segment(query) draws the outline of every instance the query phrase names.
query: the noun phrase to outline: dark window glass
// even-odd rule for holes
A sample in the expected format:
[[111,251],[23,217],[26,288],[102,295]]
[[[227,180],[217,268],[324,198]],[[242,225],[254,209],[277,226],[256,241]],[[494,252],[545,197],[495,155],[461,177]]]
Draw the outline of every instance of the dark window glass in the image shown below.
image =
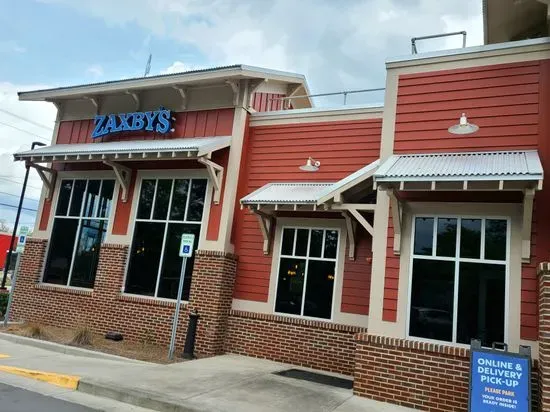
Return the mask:
[[172,189],[172,185],[173,181],[171,180],[161,179],[163,180],[158,180],[157,187],[153,217],[153,219],[160,220],[166,220],[169,204],[170,197],[170,193]]
[[70,216],[81,216],[81,209],[87,182],[86,180],[75,180],[70,208],[70,213],[69,211]]
[[452,218],[437,218],[437,236],[436,255],[439,256],[450,257],[454,257],[456,253],[457,220]]
[[107,221],[103,220],[83,220],[81,226],[70,283],[71,286],[93,288],[99,256],[100,246],[104,238],[106,231]]
[[434,218],[421,218],[416,218],[415,223],[414,250],[414,254],[419,255],[432,255],[433,245],[433,230]]
[[293,255],[294,243],[295,229],[284,229],[283,234],[282,245],[281,254],[283,255],[287,255],[291,256]]
[[71,263],[78,224],[78,219],[56,218],[53,227],[51,236],[47,261],[45,267],[43,282],[66,285],[67,284]]
[[125,290],[127,293],[131,293],[154,296],[161,253],[166,223],[136,222],[133,242],[131,247],[130,260],[127,275]]
[[504,342],[505,284],[505,265],[497,265],[470,263],[461,262],[460,267],[457,327],[457,342],[469,344],[472,338],[480,339],[483,346],[490,346],[494,342]]
[[101,181],[99,180],[89,180],[86,192],[84,208],[82,216],[89,217],[95,217],[98,209],[99,203],[99,196]]
[[305,229],[298,229],[297,231],[297,235],[295,249],[295,253],[293,253],[297,256],[306,256],[307,254],[308,242],[309,234],[309,230]]
[[156,183],[156,180],[143,180],[142,183],[141,190],[138,207],[137,218],[140,219],[150,219]]
[[[157,297],[176,299],[181,273],[183,259],[179,255],[179,248],[182,234],[195,234],[194,250],[196,250],[198,243],[200,229],[200,225],[194,224],[189,224],[173,223],[168,225],[168,230],[165,249],[164,253],[162,270],[160,276],[159,287]],[[194,261],[194,254],[193,257],[187,259],[182,295],[182,300],[188,300]]]
[[73,180],[63,180],[61,183],[58,199],[56,211],[56,215],[65,216],[67,215],[71,192],[73,185]]
[[171,207],[170,218],[172,220],[176,220],[183,221],[185,218],[186,206],[188,194],[189,184],[189,180],[176,179],[178,180],[175,180],[173,196]]
[[308,269],[304,308],[304,316],[307,316],[319,318],[330,319],[331,317],[333,290],[335,275],[335,262],[313,260],[309,260],[308,265]]
[[506,260],[506,242],[507,224],[506,220],[486,220],[485,231],[485,259],[494,260]]
[[481,219],[462,219],[461,222],[460,258],[473,258],[480,259],[481,235]]
[[325,230],[325,242],[324,257],[333,259],[336,258],[336,253],[338,242],[338,231],[332,230]]
[[309,256],[312,257],[322,257],[322,253],[323,237],[324,231],[322,230],[312,230],[311,233],[310,245]]
[[189,203],[189,208],[187,214],[187,221],[196,221],[198,222],[202,220],[204,205],[206,191],[207,181],[204,179],[193,179],[191,185],[191,189]]
[[100,201],[99,208],[98,217],[109,217],[112,205],[113,194],[114,188],[114,180],[104,180],[102,184]]
[[278,282],[275,312],[301,315],[302,296],[304,283],[306,261],[303,259],[281,258],[278,277]]
[[409,334],[412,336],[445,341],[452,341],[454,280],[455,263],[451,262],[420,259],[414,259],[413,264],[410,319],[410,327]]

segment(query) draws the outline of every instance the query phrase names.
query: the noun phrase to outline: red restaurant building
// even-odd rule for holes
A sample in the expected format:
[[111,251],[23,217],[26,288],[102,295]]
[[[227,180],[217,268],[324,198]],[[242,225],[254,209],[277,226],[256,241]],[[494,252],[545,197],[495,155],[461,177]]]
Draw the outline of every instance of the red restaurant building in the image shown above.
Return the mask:
[[[505,341],[514,352],[521,345],[530,346],[535,363],[533,374],[534,403],[550,412],[550,244],[549,185],[544,181],[550,166],[550,50],[548,1],[484,1],[486,45],[388,59],[384,106],[313,108],[305,78],[301,75],[240,65],[158,76],[19,93],[20,100],[53,102],[59,110],[51,145],[13,155],[40,171],[45,182],[35,231],[27,241],[13,303],[13,319],[73,327],[85,324],[98,332],[121,331],[128,340],[151,339],[165,346],[169,341],[181,266],[178,248],[182,232],[196,234],[196,252],[186,270],[177,346],[182,348],[190,309],[200,313],[196,350],[200,356],[239,353],[354,376],[354,391],[358,395],[426,410],[466,410],[468,399],[469,342],[476,337],[486,346]],[[453,134],[448,131],[464,112],[479,129],[473,134]],[[310,172],[298,168],[311,158]]]

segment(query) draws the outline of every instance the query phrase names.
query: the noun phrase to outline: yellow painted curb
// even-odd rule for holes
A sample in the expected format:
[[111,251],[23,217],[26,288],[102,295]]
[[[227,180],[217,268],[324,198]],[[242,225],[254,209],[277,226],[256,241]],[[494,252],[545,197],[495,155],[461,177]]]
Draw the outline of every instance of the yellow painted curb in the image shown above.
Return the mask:
[[69,389],[76,389],[79,383],[80,377],[39,371],[20,368],[16,367],[0,365],[0,371],[22,376],[45,382]]
[[9,355],[5,354],[0,354],[0,359],[5,359],[10,357]]

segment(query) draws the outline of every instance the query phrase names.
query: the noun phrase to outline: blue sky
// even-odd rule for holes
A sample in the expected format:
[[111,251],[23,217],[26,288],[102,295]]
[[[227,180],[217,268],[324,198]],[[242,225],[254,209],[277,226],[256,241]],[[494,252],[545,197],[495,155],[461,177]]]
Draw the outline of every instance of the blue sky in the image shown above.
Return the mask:
[[[50,103],[18,102],[16,91],[142,76],[149,53],[153,54],[151,74],[181,71],[198,68],[241,63],[305,74],[313,93],[381,87],[385,84],[385,58],[393,56],[410,54],[410,37],[461,30],[468,30],[468,46],[482,43],[481,0],[220,0],[0,0],[3,12],[0,16],[0,193],[0,203],[16,204],[21,185],[25,167],[12,161],[13,152],[29,147],[33,140],[48,141],[51,137],[56,110]],[[459,47],[460,38],[419,43],[419,51]],[[28,195],[31,209],[39,197],[41,181],[32,170]],[[384,94],[354,95],[347,100],[350,104],[381,102]],[[13,208],[0,205],[0,221],[13,222]],[[317,100],[316,105],[340,104],[340,100]],[[24,220],[32,220],[31,212]]]

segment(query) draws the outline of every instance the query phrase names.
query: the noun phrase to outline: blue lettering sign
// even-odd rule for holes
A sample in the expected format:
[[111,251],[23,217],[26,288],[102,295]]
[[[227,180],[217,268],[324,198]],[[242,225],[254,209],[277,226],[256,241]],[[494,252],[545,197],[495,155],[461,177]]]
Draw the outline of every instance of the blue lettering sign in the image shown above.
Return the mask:
[[161,107],[155,111],[125,113],[105,115],[97,115],[94,119],[94,129],[91,135],[93,139],[102,137],[114,133],[124,131],[137,131],[144,130],[150,132],[162,133],[163,134],[172,131],[172,121],[173,119],[171,111]]
[[530,412],[530,358],[513,353],[471,349],[470,391],[470,412],[496,412],[507,411]]

